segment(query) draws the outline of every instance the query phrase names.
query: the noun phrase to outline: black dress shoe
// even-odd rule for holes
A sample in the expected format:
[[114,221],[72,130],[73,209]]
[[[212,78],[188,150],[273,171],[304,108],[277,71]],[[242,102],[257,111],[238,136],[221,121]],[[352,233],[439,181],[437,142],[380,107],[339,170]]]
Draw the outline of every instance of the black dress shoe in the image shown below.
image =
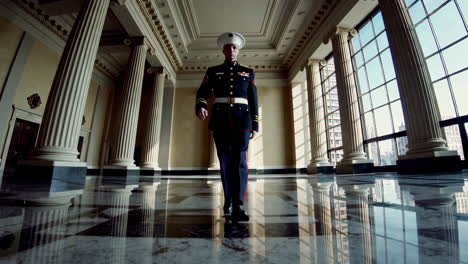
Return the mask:
[[232,221],[235,222],[240,222],[249,221],[249,216],[247,215],[246,214],[244,210],[239,206],[240,207],[237,207],[233,208],[232,213]]
[[224,206],[223,209],[224,217],[230,217],[232,214],[232,207],[230,206]]

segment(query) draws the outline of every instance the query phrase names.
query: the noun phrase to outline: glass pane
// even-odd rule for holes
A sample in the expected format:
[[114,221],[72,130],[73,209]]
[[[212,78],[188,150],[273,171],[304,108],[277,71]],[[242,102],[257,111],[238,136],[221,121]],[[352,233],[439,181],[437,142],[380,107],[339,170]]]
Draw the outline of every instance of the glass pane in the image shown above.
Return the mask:
[[365,125],[366,129],[366,134],[367,132],[366,138],[369,139],[373,138],[377,136],[375,130],[375,128],[373,116],[373,112],[372,111],[367,113],[364,116]]
[[388,83],[387,84],[387,89],[389,97],[389,100],[392,101],[397,99],[400,98],[397,82],[398,81],[394,80]]
[[382,166],[391,165],[395,165],[397,157],[396,153],[396,149],[393,142],[393,139],[388,139],[390,140],[378,141],[380,153],[380,165]]
[[426,15],[426,14],[421,2],[419,1],[418,3],[412,6],[409,10],[410,16],[414,24],[416,24],[423,19]]
[[372,101],[373,105],[375,108],[385,104],[389,102],[388,101],[385,86],[383,86],[376,89],[371,92]]
[[369,87],[367,81],[367,75],[365,69],[365,67],[363,67],[358,70],[358,79],[359,89],[361,93],[362,94],[367,92],[368,90],[369,92]]
[[412,4],[417,0],[405,0],[407,6],[411,6],[411,4]]
[[378,51],[376,44],[376,42],[375,40],[371,42],[368,45],[363,48],[364,59],[366,62],[368,61],[377,55]]
[[468,1],[462,0],[457,0],[457,2],[460,8],[465,19],[466,21],[468,18]]
[[434,88],[442,120],[450,119],[451,118],[456,117],[453,100],[449,89],[448,84],[446,79],[443,80],[438,82],[434,84]]
[[451,84],[458,110],[458,112],[459,116],[468,115],[468,71],[465,71],[451,77],[450,78]]
[[390,51],[390,49],[387,49],[386,51],[381,54],[381,58],[384,71],[385,77],[387,81],[391,80],[395,78],[395,73],[394,66],[392,58]]
[[431,13],[445,2],[448,0],[424,0],[424,4],[428,13]]
[[424,56],[426,57],[433,53],[437,51],[437,46],[435,41],[434,36],[429,25],[428,20],[425,20],[424,22],[420,24],[416,27],[416,31],[419,39],[419,41],[423,50]]
[[361,38],[361,43],[363,46],[367,44],[370,40],[374,38],[374,35],[371,23],[367,23],[359,30],[360,40]]
[[372,106],[370,98],[370,94],[368,94],[370,93],[366,94],[361,97],[362,101],[363,111],[366,112],[372,109]]
[[383,79],[382,69],[379,58],[375,58],[371,61],[367,63],[366,67],[368,75],[369,83],[371,89],[372,89],[384,83],[384,77]]
[[395,132],[405,131],[405,123],[403,114],[402,110],[402,106],[400,100],[397,101],[391,104],[391,108],[393,120],[394,128]]
[[451,74],[455,72],[463,69],[468,66],[468,38],[467,38],[462,41],[447,49],[442,52],[447,68],[449,74]]
[[398,155],[405,155],[407,151],[407,147],[408,141],[406,136],[402,137],[400,137],[396,138],[397,149],[398,151]]
[[430,18],[433,25],[434,30],[437,37],[438,41],[442,48],[452,43],[457,40],[466,35],[466,30],[460,15],[453,1],[452,1],[446,5],[439,10],[434,14]]
[[377,41],[378,47],[380,52],[386,49],[389,45],[387,36],[386,32],[384,32],[377,37]]
[[384,30],[385,28],[381,12],[379,12],[372,20],[374,27],[375,34],[378,34]]
[[463,150],[460,133],[458,125],[451,125],[453,126],[444,127],[445,134],[447,142],[447,145],[450,150],[456,150],[462,159],[464,159]]
[[384,106],[382,107],[374,110],[377,133],[378,136],[381,136],[393,133],[393,131],[392,126],[393,128],[392,121],[390,115],[389,107],[388,106]]
[[[367,144],[367,154],[369,158],[373,160],[374,165],[379,165],[380,163],[378,156],[378,151],[377,142],[375,142]],[[375,206],[374,208],[376,208]]]
[[356,53],[355,57],[354,55],[355,63],[356,67],[359,68],[364,62],[362,55],[362,52],[358,51],[360,52]]
[[354,36],[351,40],[352,46],[353,46],[354,52],[359,51],[361,48],[359,37],[359,35]]
[[443,67],[441,59],[439,54],[437,54],[431,57],[426,60],[427,64],[430,74],[432,81],[435,81],[445,76],[445,71]]

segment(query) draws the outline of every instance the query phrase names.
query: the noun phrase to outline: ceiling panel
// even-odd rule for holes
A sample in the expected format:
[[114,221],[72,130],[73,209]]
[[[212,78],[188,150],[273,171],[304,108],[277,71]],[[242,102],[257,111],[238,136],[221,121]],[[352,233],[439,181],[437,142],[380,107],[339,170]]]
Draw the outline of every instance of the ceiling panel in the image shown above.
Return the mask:
[[211,0],[191,0],[191,5],[194,11],[195,19],[197,23],[199,35],[200,37],[209,36],[216,36],[224,32],[230,31],[241,32],[247,35],[262,35],[265,27],[271,7],[272,0],[258,0],[254,1],[250,0],[238,0],[234,1],[228,0],[219,0],[215,1]]

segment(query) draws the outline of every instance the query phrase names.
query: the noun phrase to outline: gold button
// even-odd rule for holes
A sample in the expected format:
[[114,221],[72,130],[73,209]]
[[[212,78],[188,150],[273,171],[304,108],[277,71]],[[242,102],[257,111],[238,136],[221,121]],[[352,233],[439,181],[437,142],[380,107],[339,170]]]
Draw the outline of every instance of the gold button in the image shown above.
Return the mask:
[[231,75],[233,75],[232,71],[230,74]]
[[233,88],[233,85],[230,85],[231,88]]
[[232,66],[231,68],[230,66],[230,70],[233,70]]
[[233,93],[234,92],[230,92],[231,96]]
[[[233,81],[232,77],[230,80],[231,81]],[[244,80],[245,80],[245,79],[244,78]]]
[[233,107],[233,104],[230,104],[230,107]]

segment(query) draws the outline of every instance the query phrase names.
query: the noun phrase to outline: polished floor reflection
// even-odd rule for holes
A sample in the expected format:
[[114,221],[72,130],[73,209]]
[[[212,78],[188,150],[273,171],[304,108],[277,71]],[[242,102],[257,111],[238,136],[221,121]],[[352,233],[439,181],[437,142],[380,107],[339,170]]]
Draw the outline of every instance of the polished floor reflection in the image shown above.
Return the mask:
[[102,185],[99,177],[88,177],[85,190],[48,195],[32,188],[25,194],[14,194],[5,189],[1,192],[0,229],[0,263],[245,263],[468,263],[468,174],[405,176],[394,174],[370,174],[372,175],[348,176],[267,175],[254,177],[249,182],[246,210],[251,217],[250,222],[233,224],[222,216],[222,184],[216,177],[162,177],[156,182],[130,186]]

